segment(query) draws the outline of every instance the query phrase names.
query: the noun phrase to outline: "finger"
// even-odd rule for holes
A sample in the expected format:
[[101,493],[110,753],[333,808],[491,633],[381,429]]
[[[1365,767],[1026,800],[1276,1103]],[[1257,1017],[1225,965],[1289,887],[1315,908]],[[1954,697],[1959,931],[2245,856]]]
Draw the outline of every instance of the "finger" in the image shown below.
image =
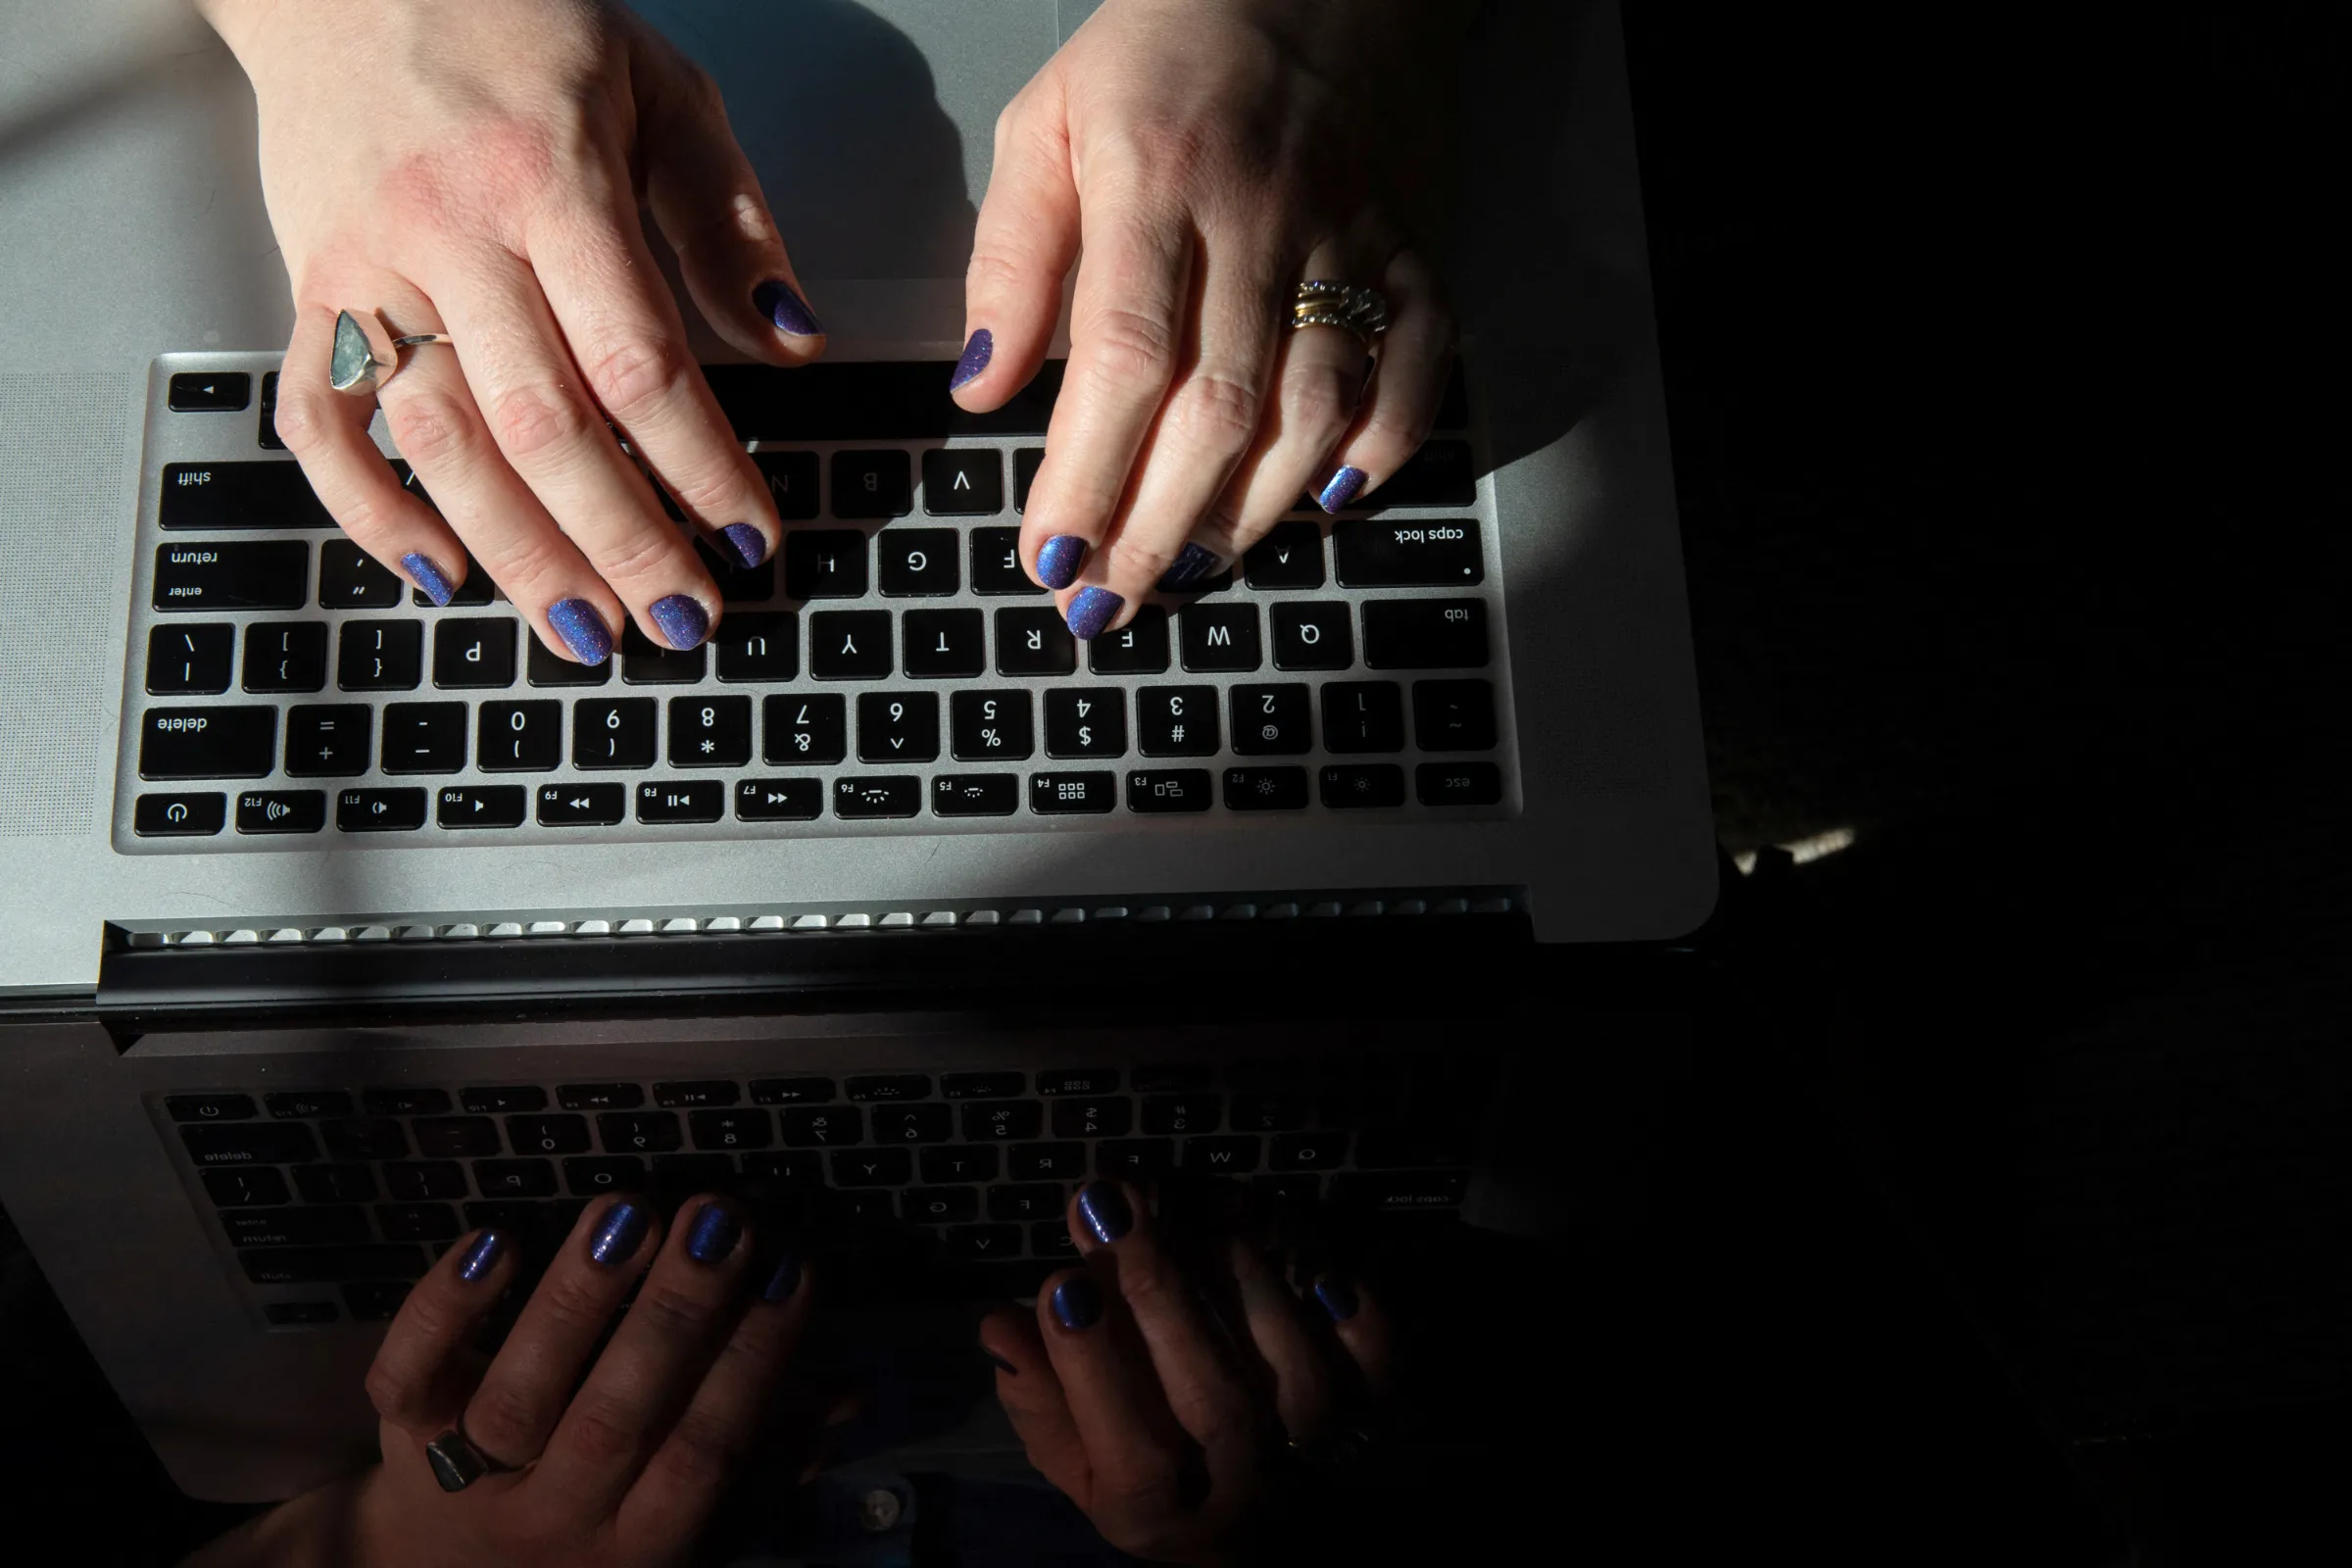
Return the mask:
[[778,1379],[801,1337],[813,1294],[795,1256],[787,1255],[772,1265],[761,1264],[762,1286],[621,1505],[618,1522],[624,1540],[640,1540],[658,1551],[696,1538],[756,1439]]
[[1308,1293],[1311,1299],[1331,1320],[1334,1331],[1360,1372],[1367,1392],[1377,1401],[1385,1401],[1395,1396],[1397,1374],[1397,1336],[1395,1321],[1376,1293],[1363,1289],[1343,1274],[1326,1273],[1318,1277]]
[[646,479],[623,455],[574,368],[537,280],[522,260],[504,250],[475,250],[426,286],[448,321],[467,383],[501,453],[657,646],[683,649],[699,646],[717,617],[718,592],[677,529],[662,514]]
[[994,410],[1029,382],[1044,362],[1060,310],[1063,282],[1078,256],[1082,216],[1074,178],[1059,75],[1049,73],[1013,100],[997,122],[989,186],[978,215],[966,282],[966,347],[952,379],[951,392],[961,406],[974,411]]
[[626,612],[615,595],[514,470],[489,435],[455,354],[433,345],[408,351],[404,364],[379,394],[388,429],[396,446],[466,549],[524,615],[544,644],[589,665],[604,662]]
[[1237,1285],[1248,1335],[1272,1378],[1277,1413],[1287,1434],[1293,1441],[1303,1441],[1321,1432],[1328,1424],[1336,1399],[1330,1334],[1316,1330],[1298,1297],[1256,1243],[1248,1237],[1237,1237],[1230,1243],[1230,1263]]
[[825,349],[825,329],[809,308],[754,171],[732,133],[720,95],[709,76],[647,28],[632,38],[632,64],[640,94],[639,155],[643,159],[646,196],[658,225],[676,255],[690,296],[706,320],[728,344],[765,363],[790,366],[815,359]]
[[1007,1308],[988,1315],[979,1328],[982,1347],[998,1364],[996,1386],[999,1398],[1033,1466],[1083,1510],[1089,1506],[1091,1471],[1083,1442],[1034,1314]]
[[579,1371],[658,1246],[660,1220],[643,1201],[617,1198],[586,1208],[524,1307],[465,1409],[465,1428],[478,1449],[504,1464],[520,1465],[539,1457],[570,1398]]
[[1454,352],[1455,332],[1452,317],[1443,302],[1436,275],[1416,251],[1399,250],[1385,270],[1381,287],[1390,304],[1392,324],[1381,337],[1376,369],[1355,423],[1340,444],[1317,494],[1318,504],[1333,514],[1372,493],[1418,450],[1436,421]]
[[1037,1304],[1036,1320],[1049,1361],[1085,1452],[1088,1470],[1087,1504],[1148,1518],[1184,1506],[1199,1494],[1188,1438],[1170,1410],[1154,1368],[1124,1303],[1089,1268],[1060,1270],[1047,1279]]
[[[1105,199],[1085,210],[1085,250],[1073,309],[1072,347],[1063,384],[1049,425],[1045,458],[1034,479],[1020,537],[1022,559],[1032,577],[1046,587],[1067,591],[1109,531],[1136,459],[1177,370],[1177,338],[1184,319],[1194,246],[1189,225],[1142,210],[1135,199]],[[1110,625],[1126,602],[1097,580],[1064,601],[1063,610],[1076,636],[1090,638]]]
[[758,566],[773,553],[782,533],[770,492],[733,433],[689,348],[683,321],[639,231],[599,220],[560,220],[532,239],[531,259],[546,298],[597,403],[653,469],[667,494],[723,557],[747,567]]
[[[324,304],[301,307],[282,366],[274,417],[277,436],[294,455],[320,502],[354,542],[384,565],[446,606],[466,576],[466,553],[442,517],[403,486],[368,433],[375,400],[336,392],[326,381],[338,308]],[[393,285],[380,292],[409,296],[399,302],[430,315],[414,291]]]
[[724,1200],[706,1196],[681,1207],[693,1219],[681,1222],[660,1253],[623,1320],[558,1425],[533,1475],[533,1487],[574,1517],[605,1517],[615,1510],[686,1406],[735,1325],[740,1286],[750,1252],[740,1212]]
[[462,1352],[473,1329],[496,1304],[514,1276],[515,1249],[505,1232],[487,1228],[461,1239],[412,1289],[388,1329],[365,1381],[367,1393],[380,1416],[424,1443],[450,1428],[465,1404],[472,1369],[462,1365]]

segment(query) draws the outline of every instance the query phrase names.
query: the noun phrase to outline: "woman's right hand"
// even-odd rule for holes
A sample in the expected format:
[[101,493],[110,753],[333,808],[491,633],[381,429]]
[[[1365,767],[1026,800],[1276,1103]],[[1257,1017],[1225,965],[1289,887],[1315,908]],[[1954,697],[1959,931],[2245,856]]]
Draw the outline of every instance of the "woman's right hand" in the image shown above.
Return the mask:
[[[248,73],[257,94],[263,189],[294,294],[297,320],[278,380],[275,426],[335,520],[383,565],[444,604],[466,575],[468,550],[554,652],[602,663],[629,618],[659,647],[700,644],[720,613],[720,593],[616,436],[624,438],[721,560],[759,564],[781,539],[776,506],[698,371],[675,302],[645,241],[638,203],[648,202],[704,318],[736,349],[772,365],[804,363],[824,348],[751,167],[735,143],[711,81],[653,30],[611,0],[407,0],[395,6],[332,0],[197,0]],[[326,377],[337,313],[373,311],[392,335],[447,332],[454,345],[409,348],[375,399],[334,392]],[[393,441],[432,502],[403,487],[367,433],[378,400]]]

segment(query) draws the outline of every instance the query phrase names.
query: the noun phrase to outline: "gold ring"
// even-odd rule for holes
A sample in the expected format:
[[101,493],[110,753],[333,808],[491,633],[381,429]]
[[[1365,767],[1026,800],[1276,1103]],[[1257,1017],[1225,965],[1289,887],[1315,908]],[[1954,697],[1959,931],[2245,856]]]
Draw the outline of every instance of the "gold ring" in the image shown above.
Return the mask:
[[332,389],[357,396],[371,395],[389,380],[400,365],[399,350],[416,346],[453,343],[452,337],[441,333],[423,333],[393,337],[374,312],[344,310],[338,314],[330,357],[328,379]]
[[1312,326],[1330,326],[1352,332],[1369,350],[1374,337],[1390,327],[1390,309],[1385,297],[1377,290],[1327,279],[1310,279],[1298,285],[1289,325],[1295,330]]

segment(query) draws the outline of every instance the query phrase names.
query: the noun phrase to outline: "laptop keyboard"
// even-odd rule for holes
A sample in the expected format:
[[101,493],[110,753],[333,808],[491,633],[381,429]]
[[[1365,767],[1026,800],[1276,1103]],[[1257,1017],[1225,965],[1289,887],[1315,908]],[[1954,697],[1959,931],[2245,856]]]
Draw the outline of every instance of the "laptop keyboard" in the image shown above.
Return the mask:
[[1517,791],[1491,497],[1477,474],[1458,383],[1436,435],[1364,510],[1330,520],[1305,503],[1223,576],[1081,648],[1016,561],[1018,518],[1039,462],[1059,366],[997,415],[967,416],[946,400],[947,366],[921,363],[712,369],[712,385],[768,482],[786,525],[777,558],[747,571],[703,551],[726,609],[709,645],[680,655],[627,630],[609,663],[590,669],[551,656],[477,567],[451,607],[437,609],[341,536],[270,430],[275,373],[173,372],[151,423],[117,814],[117,847],[133,851],[269,849],[371,834],[436,842],[704,837],[1004,830],[1155,817],[1330,814],[1405,821],[1506,812]]
[[1017,1296],[1074,1253],[1062,1216],[1075,1183],[1105,1175],[1178,1192],[1247,1182],[1278,1204],[1320,1205],[1375,1226],[1411,1214],[1451,1215],[1463,1197],[1491,1063],[1476,1052],[1416,1055],[1357,1052],[1324,1057],[1088,1068],[266,1090],[250,1087],[156,1096],[154,1106],[187,1159],[222,1245],[272,1325],[387,1317],[430,1260],[469,1228],[500,1224],[523,1241],[527,1266],[541,1265],[591,1198],[613,1190],[647,1194],[667,1210],[699,1192],[738,1194],[771,1229],[796,1239],[846,1290],[886,1297]]

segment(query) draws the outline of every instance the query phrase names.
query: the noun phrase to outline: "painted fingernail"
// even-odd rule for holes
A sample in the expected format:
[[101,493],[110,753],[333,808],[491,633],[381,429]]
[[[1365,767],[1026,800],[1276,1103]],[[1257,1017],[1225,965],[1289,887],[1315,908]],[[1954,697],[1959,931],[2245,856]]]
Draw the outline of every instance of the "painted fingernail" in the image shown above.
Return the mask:
[[487,1275],[505,1253],[508,1239],[500,1232],[494,1229],[483,1231],[461,1260],[458,1269],[459,1277],[467,1282],[477,1282]]
[[683,652],[699,647],[708,636],[710,621],[709,614],[700,602],[688,595],[674,594],[654,602],[648,612],[672,649]]
[[990,1351],[983,1350],[984,1356],[997,1367],[1008,1375],[1018,1376],[1018,1368],[1004,1358]]
[[1041,546],[1037,559],[1038,579],[1049,589],[1058,590],[1069,585],[1082,567],[1090,548],[1086,540],[1074,535],[1058,535],[1049,539]]
[[1327,1276],[1316,1280],[1311,1292],[1334,1322],[1343,1321],[1353,1316],[1360,1305],[1355,1290],[1347,1281]]
[[591,1238],[589,1251],[595,1261],[610,1266],[618,1266],[634,1254],[648,1232],[650,1221],[648,1212],[625,1200],[615,1204],[607,1214]]
[[993,336],[988,328],[979,328],[971,334],[952,375],[950,391],[956,390],[982,373],[988,367],[993,355]]
[[786,1252],[780,1259],[762,1292],[762,1299],[771,1304],[778,1303],[790,1298],[800,1286],[802,1275],[799,1259],[792,1252]]
[[776,329],[788,335],[807,337],[823,335],[825,330],[807,303],[787,284],[780,280],[769,280],[756,287],[753,297],[755,308],[771,321]]
[[1106,1245],[1116,1242],[1128,1233],[1133,1224],[1133,1216],[1124,1193],[1116,1183],[1095,1182],[1082,1191],[1078,1201],[1079,1213],[1089,1229],[1100,1242]]
[[745,567],[757,567],[766,559],[768,547],[765,537],[759,528],[747,523],[737,523],[721,528],[720,534],[732,552]]
[[1091,1279],[1084,1275],[1073,1275],[1054,1290],[1051,1299],[1054,1314],[1064,1327],[1073,1330],[1084,1330],[1100,1320],[1102,1312],[1102,1300],[1100,1291]]
[[548,622],[579,662],[592,666],[604,663],[611,656],[612,644],[610,630],[596,609],[584,600],[567,599],[551,606],[547,612]]
[[457,587],[439,565],[420,553],[409,553],[402,558],[402,564],[416,585],[438,607],[446,608],[454,597]]
[[1155,585],[1158,592],[1177,593],[1213,574],[1221,566],[1221,558],[1197,544],[1188,542],[1183,551]]
[[1101,587],[1090,586],[1079,593],[1071,602],[1066,612],[1067,624],[1074,637],[1084,641],[1095,637],[1114,618],[1124,605],[1123,597]]
[[1363,470],[1352,466],[1343,466],[1332,475],[1317,497],[1318,505],[1327,513],[1337,513],[1349,505],[1363,489],[1368,476]]
[[710,1202],[704,1205],[691,1224],[685,1246],[688,1255],[696,1261],[709,1265],[720,1264],[733,1252],[741,1234],[741,1223],[723,1203]]

